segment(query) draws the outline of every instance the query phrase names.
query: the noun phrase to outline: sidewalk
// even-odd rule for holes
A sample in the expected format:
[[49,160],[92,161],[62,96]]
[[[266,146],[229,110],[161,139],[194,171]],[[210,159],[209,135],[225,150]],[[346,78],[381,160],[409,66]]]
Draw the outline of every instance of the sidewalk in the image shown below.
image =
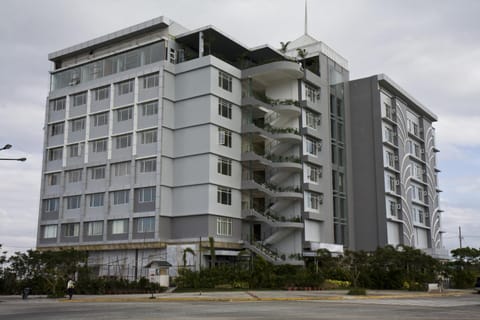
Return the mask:
[[102,295],[74,295],[72,300],[64,299],[49,299],[42,295],[32,295],[26,300],[22,300],[21,296],[0,296],[0,301],[22,301],[34,303],[37,302],[48,302],[52,303],[63,302],[67,303],[106,302],[182,302],[186,301],[223,302],[286,301],[319,300],[354,300],[377,299],[398,299],[429,298],[451,296],[458,296],[472,294],[473,290],[447,290],[442,293],[412,292],[407,291],[367,290],[367,296],[353,296],[347,295],[347,290],[294,291],[276,290],[262,291],[252,290],[250,291],[225,291],[209,292],[167,293],[157,293],[153,295],[149,294]]

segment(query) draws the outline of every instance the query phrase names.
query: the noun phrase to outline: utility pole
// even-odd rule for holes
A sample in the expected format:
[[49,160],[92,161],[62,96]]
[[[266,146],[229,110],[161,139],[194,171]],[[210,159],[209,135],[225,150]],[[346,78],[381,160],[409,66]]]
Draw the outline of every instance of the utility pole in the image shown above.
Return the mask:
[[462,247],[462,239],[463,239],[461,231],[461,226],[459,226],[459,245],[461,249]]

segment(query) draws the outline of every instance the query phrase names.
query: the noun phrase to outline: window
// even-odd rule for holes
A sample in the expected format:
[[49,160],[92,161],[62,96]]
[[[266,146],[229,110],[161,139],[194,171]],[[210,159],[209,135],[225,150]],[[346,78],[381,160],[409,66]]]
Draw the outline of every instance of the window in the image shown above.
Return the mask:
[[89,198],[90,198],[90,201],[89,206],[92,207],[102,207],[104,204],[104,193],[94,193],[96,194],[91,194]]
[[56,148],[50,149],[48,151],[48,160],[50,161],[54,161],[61,160],[63,156],[63,149],[61,146],[60,148]]
[[113,194],[114,197],[113,202],[114,205],[121,205],[128,204],[129,202],[129,190],[122,190],[118,191],[114,191]]
[[103,112],[105,113],[101,113],[93,115],[93,125],[96,127],[106,125],[108,124],[108,112]]
[[155,130],[151,130],[140,132],[141,140],[141,144],[148,144],[157,142],[157,129],[153,129]]
[[396,188],[397,182],[396,178],[394,176],[388,175],[388,191],[395,192],[396,192]]
[[217,187],[217,202],[221,204],[227,205],[231,205],[232,204],[231,193],[231,188]]
[[45,199],[43,202],[44,208],[44,212],[54,212],[58,211],[59,207],[59,198],[53,198],[51,199]]
[[416,179],[420,180],[424,180],[423,179],[424,170],[422,165],[415,163],[413,166],[413,175]]
[[85,118],[80,118],[71,121],[71,131],[74,132],[80,131],[85,129]]
[[78,237],[79,235],[79,223],[71,223],[67,224],[64,224],[63,227],[63,236],[66,237]]
[[114,176],[125,176],[130,175],[130,171],[131,163],[129,162],[122,162],[118,163],[112,164],[112,169]]
[[229,159],[219,157],[217,161],[217,172],[220,174],[224,175],[231,176],[232,172],[232,161]]
[[232,236],[233,230],[233,223],[232,218],[220,217],[218,217],[217,220],[217,235],[222,236]]
[[131,134],[126,134],[128,135],[124,135],[115,137],[116,145],[116,149],[120,149],[130,147],[131,145]]
[[414,221],[417,223],[424,224],[425,222],[425,213],[422,209],[415,207],[413,207],[414,215]]
[[424,202],[425,192],[423,188],[419,186],[415,185],[412,185],[413,194],[412,195],[413,200],[420,201],[420,202]]
[[395,135],[393,130],[389,127],[385,127],[384,130],[384,137],[385,141],[387,141],[393,144],[394,144],[394,135]]
[[134,81],[133,79],[131,80],[125,81],[117,84],[117,87],[118,95],[124,95],[133,92],[134,85]]
[[77,195],[79,196],[72,196],[66,197],[67,207],[68,210],[74,209],[78,209],[80,208],[81,196]]
[[142,188],[137,190],[138,200],[139,203],[155,202],[155,198],[156,188],[154,187],[149,187],[147,188]]
[[132,119],[132,113],[133,107],[128,107],[119,109],[116,110],[117,114],[117,120],[118,122],[125,121]]
[[49,186],[59,185],[60,183],[60,173],[51,173],[46,175],[46,184]]
[[50,107],[52,111],[60,111],[65,110],[66,100],[66,98],[61,98],[59,99],[51,100],[50,103]]
[[71,97],[72,101],[72,103],[73,107],[74,107],[86,104],[87,94],[88,93],[84,92],[79,94],[74,95]]
[[140,173],[153,172],[157,171],[156,170],[156,158],[151,158],[153,159],[148,159],[138,160],[139,170]]
[[43,227],[43,238],[46,239],[56,238],[57,236],[57,225],[46,225],[44,226]]
[[389,215],[395,217],[397,216],[397,209],[398,211],[397,203],[394,201],[390,200],[388,201],[389,205]]
[[395,166],[395,156],[393,152],[386,150],[385,153],[385,161],[388,166],[389,167],[394,168]]
[[305,149],[307,153],[312,155],[317,156],[319,151],[321,151],[321,141],[319,141],[315,139],[307,137],[305,141],[306,142]]
[[315,113],[308,111],[306,111],[306,123],[307,127],[309,127],[313,129],[317,129],[318,125],[320,125],[320,115],[315,114]]
[[218,82],[219,87],[225,90],[232,92],[232,76],[222,71],[219,71],[219,75]]
[[228,130],[223,128],[218,128],[218,132],[219,144],[228,147],[232,148],[232,135],[231,131]]
[[142,115],[143,116],[149,116],[153,115],[158,114],[158,101],[154,101],[156,102],[152,102],[146,103],[141,105]]
[[103,139],[99,140],[96,140],[91,142],[92,144],[92,151],[96,153],[99,152],[106,152],[107,150],[107,139]]
[[232,104],[229,102],[223,99],[219,99],[218,110],[218,114],[223,117],[230,119],[232,119]]
[[322,167],[319,167],[311,165],[306,165],[307,181],[309,182],[316,183],[318,184],[320,179],[322,176]]
[[109,98],[110,87],[106,86],[107,87],[104,87],[96,89],[93,90],[93,96],[95,101],[97,101],[104,100]]
[[82,169],[79,169],[75,170],[67,171],[67,179],[68,183],[76,183],[81,182],[82,178]]
[[154,232],[155,230],[155,217],[146,217],[144,218],[137,218],[136,221],[136,232],[139,233],[143,233]]
[[395,114],[392,106],[386,103],[384,103],[385,109],[385,114],[388,119],[394,120],[394,116]]
[[91,179],[93,180],[104,179],[105,177],[105,166],[97,166],[99,167],[94,167],[90,169],[91,175]]
[[306,206],[307,210],[318,211],[319,211],[320,205],[321,204],[323,203],[323,194],[320,194],[312,192],[306,192]]
[[148,75],[142,78],[143,86],[144,89],[156,87],[160,86],[159,85],[159,74],[157,73],[155,74]]
[[315,103],[316,101],[320,99],[320,92],[312,87],[308,85],[305,85],[305,89],[306,91],[305,93],[308,100]]
[[50,127],[50,135],[53,136],[59,135],[64,133],[64,123],[62,122],[60,123],[52,124]]
[[92,222],[87,222],[87,235],[90,236],[98,236],[103,235],[103,221],[94,221]]
[[127,233],[128,231],[128,220],[126,219],[122,219],[120,220],[113,220],[112,223],[112,234],[120,234]]
[[83,143],[79,144],[75,144],[71,145],[68,146],[69,153],[69,157],[73,158],[74,157],[78,157],[82,156],[83,152]]

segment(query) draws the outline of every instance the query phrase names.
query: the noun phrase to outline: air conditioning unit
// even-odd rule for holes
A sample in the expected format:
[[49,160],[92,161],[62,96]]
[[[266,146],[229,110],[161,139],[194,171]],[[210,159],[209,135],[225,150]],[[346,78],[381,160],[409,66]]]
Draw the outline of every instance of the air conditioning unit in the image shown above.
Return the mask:
[[72,79],[69,83],[69,86],[77,85],[80,81],[80,79],[76,78]]
[[396,184],[397,186],[400,185],[400,181],[398,180],[396,180]]
[[401,204],[397,204],[397,209],[400,210],[401,210]]
[[395,155],[394,159],[396,160],[394,161],[398,161],[399,159],[398,155]]
[[425,153],[425,149],[422,148],[420,151],[421,154],[424,154]]
[[423,193],[424,196],[427,196],[428,194],[427,190],[426,192],[425,190]]

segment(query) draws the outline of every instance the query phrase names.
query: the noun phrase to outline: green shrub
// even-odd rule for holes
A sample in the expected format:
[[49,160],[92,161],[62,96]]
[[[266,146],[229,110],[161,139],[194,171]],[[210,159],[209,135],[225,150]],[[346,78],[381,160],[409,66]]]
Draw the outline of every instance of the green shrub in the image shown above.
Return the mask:
[[348,292],[347,294],[350,295],[366,295],[367,293],[366,294],[366,289],[364,288],[351,288]]

